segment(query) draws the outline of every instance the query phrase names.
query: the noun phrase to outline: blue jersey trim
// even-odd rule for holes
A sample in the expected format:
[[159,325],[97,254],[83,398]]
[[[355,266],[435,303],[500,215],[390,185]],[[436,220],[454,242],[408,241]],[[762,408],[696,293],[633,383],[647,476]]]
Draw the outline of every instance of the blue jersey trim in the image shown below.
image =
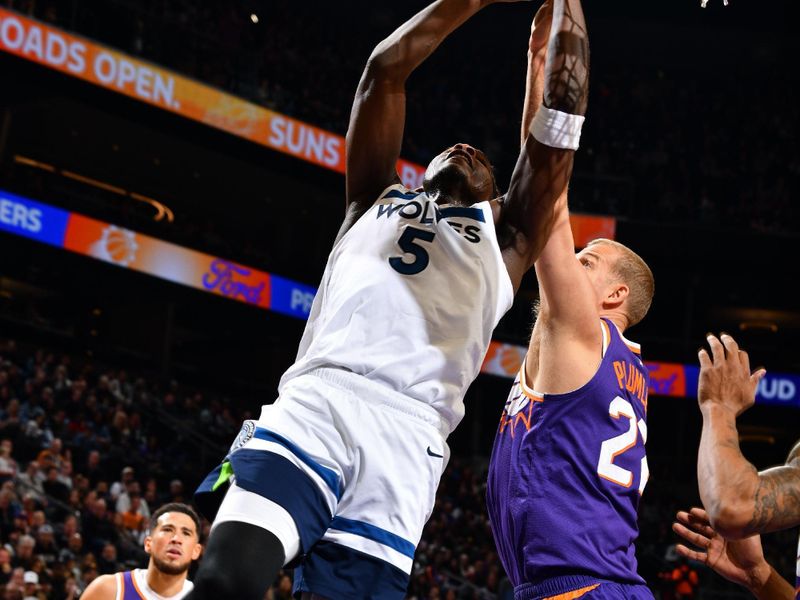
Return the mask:
[[381,199],[394,198],[399,198],[403,199],[410,200],[420,195],[418,192],[414,192],[404,193],[400,191],[395,189],[396,190],[391,190],[386,194]]
[[303,552],[308,552],[322,536],[329,526],[332,515],[322,491],[316,482],[306,473],[285,457],[265,450],[240,449],[228,457],[236,477],[235,482],[238,487],[266,498],[283,507],[291,516],[297,527]]
[[390,563],[342,545],[331,542],[320,541],[294,572],[294,592],[308,592],[328,598],[337,598],[383,600],[404,600],[411,576]]
[[481,209],[472,207],[464,207],[459,206],[455,207],[442,208],[439,211],[441,218],[463,217],[475,220],[481,222],[485,222],[485,217],[483,212]]
[[275,433],[262,428],[257,428],[253,437],[263,440],[277,443],[285,447],[317,474],[321,477],[326,484],[336,496],[337,500],[341,500],[341,483],[338,475],[332,470],[319,464],[315,461],[306,453],[290,441]]
[[397,535],[371,524],[365,522],[348,519],[343,517],[338,516],[333,518],[329,528],[345,532],[354,534],[376,542],[391,548],[399,552],[408,557],[413,559],[415,552],[415,545],[409,541]]

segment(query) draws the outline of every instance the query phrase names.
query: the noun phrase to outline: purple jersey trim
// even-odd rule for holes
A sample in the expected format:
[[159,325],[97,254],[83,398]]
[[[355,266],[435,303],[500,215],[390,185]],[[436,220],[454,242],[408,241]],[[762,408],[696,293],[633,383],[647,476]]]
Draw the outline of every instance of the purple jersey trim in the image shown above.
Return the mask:
[[133,571],[127,571],[122,574],[123,582],[123,592],[120,600],[147,600],[140,593],[136,585],[133,580]]

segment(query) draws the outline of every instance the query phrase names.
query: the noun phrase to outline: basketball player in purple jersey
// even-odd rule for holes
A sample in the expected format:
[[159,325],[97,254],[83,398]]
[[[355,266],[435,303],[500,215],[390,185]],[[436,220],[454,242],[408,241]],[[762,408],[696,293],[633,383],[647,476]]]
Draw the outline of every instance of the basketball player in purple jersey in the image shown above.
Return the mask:
[[[638,533],[636,510],[648,476],[645,454],[648,372],[640,358],[639,346],[627,340],[622,333],[646,316],[654,291],[653,274],[641,258],[624,245],[605,239],[594,240],[576,256],[565,192],[557,204],[553,232],[535,265],[540,291],[540,301],[527,355],[507,401],[496,436],[489,469],[487,507],[499,555],[515,589],[515,600],[534,600],[557,597],[604,599],[653,599],[653,595],[637,572],[634,543]],[[588,88],[588,40],[580,0],[548,0],[537,14],[532,32],[529,56],[528,96],[523,119],[523,132],[540,117],[533,115],[544,99],[544,107],[550,106],[553,90],[548,70],[569,69],[574,101],[585,102]],[[568,45],[576,48],[573,60],[554,65],[553,48]]]
[[202,548],[199,542],[199,517],[190,506],[180,503],[170,503],[162,506],[152,515],[149,526],[150,531],[144,542],[144,549],[150,556],[147,568],[100,576],[93,580],[81,596],[81,600],[179,600],[191,591],[193,584],[187,578],[190,566],[200,555]]
[[703,419],[703,425],[698,456],[698,481],[701,500],[706,509],[695,508],[688,512],[680,512],[674,530],[690,542],[700,547],[705,552],[697,552],[684,547],[678,548],[682,555],[705,562],[723,576],[745,586],[759,599],[789,599],[800,595],[800,547],[795,590],[765,562],[758,535],[794,527],[800,524],[800,442],[791,450],[785,464],[759,472],[741,453],[735,419],[754,404],[758,383],[765,373],[761,368],[751,374],[749,357],[730,335],[724,334],[718,337],[709,334],[707,338],[711,353],[702,348],[699,353],[700,369],[698,400]]

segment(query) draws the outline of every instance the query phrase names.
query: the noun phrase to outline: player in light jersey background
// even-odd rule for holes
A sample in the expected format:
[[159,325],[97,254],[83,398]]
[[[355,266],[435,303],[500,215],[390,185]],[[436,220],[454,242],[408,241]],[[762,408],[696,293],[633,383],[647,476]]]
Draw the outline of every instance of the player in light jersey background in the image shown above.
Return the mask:
[[[515,600],[570,597],[645,599],[654,597],[637,572],[634,543],[638,534],[637,509],[648,475],[645,455],[648,372],[641,360],[639,346],[627,340],[622,332],[642,319],[650,307],[654,289],[652,272],[640,257],[622,244],[605,239],[594,240],[576,256],[565,195],[558,201],[556,221],[550,238],[535,264],[540,300],[528,351],[503,412],[491,456],[487,492],[487,508],[499,555],[515,590]],[[551,29],[561,30],[561,43],[578,46],[588,65],[588,38],[580,0],[550,0],[537,13],[530,41],[528,91],[522,131],[540,104],[536,96],[544,92],[547,105],[549,92],[543,66],[554,60],[546,43]]]
[[[570,95],[573,74],[562,68],[551,69],[552,101],[521,150],[507,193],[500,196],[487,156],[467,143],[455,144],[434,158],[427,168],[422,189],[403,188],[396,171],[404,130],[406,79],[451,32],[491,1],[485,0],[437,0],[409,20],[376,47],[368,61],[355,97],[347,137],[346,214],[327,264],[295,362],[280,381],[278,401],[263,407],[260,420],[246,422],[225,461],[201,485],[198,496],[213,524],[206,554],[197,574],[190,600],[228,598],[260,600],[279,569],[290,561],[297,566],[294,579],[296,590],[310,596],[332,598],[404,598],[416,546],[433,507],[435,492],[449,455],[446,439],[463,416],[463,395],[478,373],[493,330],[545,242],[552,225],[554,203],[566,190],[586,106],[585,98]],[[554,49],[558,64],[579,61],[571,45]]]

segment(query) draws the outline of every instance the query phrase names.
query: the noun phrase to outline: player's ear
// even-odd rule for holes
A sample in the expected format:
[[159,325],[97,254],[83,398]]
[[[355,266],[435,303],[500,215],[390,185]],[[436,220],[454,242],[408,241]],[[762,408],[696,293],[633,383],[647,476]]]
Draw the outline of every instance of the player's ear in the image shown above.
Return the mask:
[[629,288],[626,283],[619,282],[615,282],[611,288],[606,298],[605,304],[610,307],[616,307],[621,305],[629,295]]
[[144,540],[143,545],[145,551],[148,555],[151,553],[152,537],[151,535],[147,535]]
[[196,544],[192,552],[192,559],[193,561],[198,559],[202,553],[203,547],[201,544]]

